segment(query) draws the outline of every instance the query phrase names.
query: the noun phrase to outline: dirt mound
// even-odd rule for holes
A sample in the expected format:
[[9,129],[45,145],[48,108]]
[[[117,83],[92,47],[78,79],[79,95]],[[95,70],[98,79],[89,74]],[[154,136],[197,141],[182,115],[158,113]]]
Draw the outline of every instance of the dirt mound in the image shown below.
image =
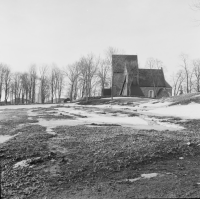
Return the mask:
[[77,101],[78,104],[81,105],[92,105],[109,104],[126,105],[132,105],[136,103],[145,102],[147,102],[151,100],[150,98],[136,97],[114,97],[113,100],[110,98],[99,98],[89,99],[89,100],[87,103],[84,98],[84,100]]
[[191,102],[200,103],[200,92],[196,92],[198,93],[192,93],[184,94],[177,96],[173,96],[168,98],[162,99],[162,102],[172,102],[171,106],[173,105],[182,104],[180,105],[185,105],[191,103]]

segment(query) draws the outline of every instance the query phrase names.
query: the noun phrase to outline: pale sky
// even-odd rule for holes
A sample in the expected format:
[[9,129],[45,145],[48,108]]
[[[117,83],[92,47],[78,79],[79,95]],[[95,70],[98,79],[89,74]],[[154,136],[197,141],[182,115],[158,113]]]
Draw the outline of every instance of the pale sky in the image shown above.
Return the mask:
[[103,56],[106,49],[110,46],[121,49],[127,54],[136,54],[141,68],[145,66],[146,58],[153,57],[162,60],[168,71],[168,75],[177,69],[180,64],[180,60],[179,56],[182,52],[188,54],[193,59],[200,58],[200,26],[197,20],[200,20],[200,13],[191,9],[193,0],[0,0],[0,61],[7,64],[15,71],[26,71],[31,64],[35,63],[36,65],[56,63],[60,68],[76,61],[82,56],[92,53]]

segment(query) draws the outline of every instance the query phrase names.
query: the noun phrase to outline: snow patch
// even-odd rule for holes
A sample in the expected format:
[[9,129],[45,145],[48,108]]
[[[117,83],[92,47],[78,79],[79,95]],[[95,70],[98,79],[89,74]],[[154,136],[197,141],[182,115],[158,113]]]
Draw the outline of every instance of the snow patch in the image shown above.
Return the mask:
[[131,182],[131,183],[141,179],[141,177],[137,177],[139,178],[129,179],[128,179],[125,181]]
[[[66,108],[66,107],[57,108],[58,111],[63,114],[78,114],[82,116],[86,116],[86,118],[78,118],[75,120],[65,120],[58,122],[58,124],[65,125],[69,125],[71,126],[83,124],[84,125],[89,125],[92,123],[101,124],[118,124],[122,126],[131,127],[135,128],[136,129],[145,129],[166,130],[179,130],[184,128],[178,125],[167,123],[163,123],[159,121],[155,122],[152,122],[150,118],[141,116],[129,117],[128,114],[124,114],[116,113],[115,114],[111,113],[101,114],[102,110],[97,109],[93,110],[89,109],[80,109],[85,107],[81,106],[78,106],[80,107],[70,107]],[[101,107],[105,108],[107,106],[111,106],[109,105],[98,105]],[[113,106],[118,108],[123,106]],[[95,108],[97,108],[96,105]]]
[[33,165],[30,166],[31,165],[29,164],[34,164],[41,160],[41,158],[40,157],[36,157],[31,159],[30,158],[25,160],[23,160],[19,162],[17,162],[17,163],[13,165],[14,170],[15,169],[19,167],[28,167],[26,166],[33,167]]
[[148,113],[150,113],[154,115],[165,116],[179,117],[185,119],[200,119],[200,104],[195,103],[191,103],[187,105],[179,105],[167,107],[160,108],[152,110],[145,111]]
[[[66,108],[57,108],[59,111],[74,114],[78,114],[84,116],[88,116],[85,118],[77,118],[77,120],[73,120],[72,125],[76,123],[79,124],[84,124],[97,123],[104,124],[102,123],[108,124],[112,124],[129,125],[148,125],[148,122],[139,117],[117,116],[119,117],[117,117],[108,115],[108,114],[103,115],[98,113],[98,111],[96,112],[92,111],[92,113],[89,109],[89,112],[85,110]],[[71,120],[68,122],[70,120],[66,120],[66,123],[70,123],[71,123]]]
[[3,143],[7,141],[13,137],[14,136],[4,135],[0,135],[0,143]]
[[169,123],[171,122],[165,122],[167,121],[167,117],[163,123],[162,119],[160,119],[153,117],[154,118],[150,117],[152,118],[147,117],[143,117],[151,123],[154,123],[167,128],[170,130],[178,130],[185,129],[185,128],[177,124]]
[[22,133],[20,132],[17,134],[12,136],[8,135],[0,135],[0,144],[5,142],[12,138],[17,136],[18,135]]
[[158,173],[152,173],[148,174],[141,174],[142,179],[143,178],[147,178],[147,179],[155,177],[159,176],[158,175]]
[[148,179],[156,177],[161,177],[164,175],[162,174],[154,173],[150,173],[148,174],[141,174],[141,177],[136,178],[132,179],[127,179],[123,181],[128,182],[132,182],[130,183],[143,179]]
[[14,169],[18,167],[25,167],[29,166],[29,164],[31,161],[31,159],[26,159],[28,160],[23,160],[17,163],[13,166]]
[[104,116],[96,115],[95,117],[85,118],[81,118],[82,121],[101,123],[112,124],[118,124],[126,126],[129,125],[127,126],[142,125],[148,125],[148,122],[142,119],[143,118],[135,117],[118,117]]

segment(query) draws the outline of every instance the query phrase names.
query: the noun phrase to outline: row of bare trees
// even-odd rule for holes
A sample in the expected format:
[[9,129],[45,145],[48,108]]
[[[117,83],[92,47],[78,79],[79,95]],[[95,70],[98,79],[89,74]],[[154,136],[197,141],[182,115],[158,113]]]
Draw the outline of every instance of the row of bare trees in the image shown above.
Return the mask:
[[111,67],[105,59],[101,59],[100,57],[96,57],[92,54],[91,54],[84,57],[80,58],[80,60],[66,67],[65,71],[65,75],[66,75],[68,79],[70,100],[73,100],[77,98],[77,97],[81,98],[85,97],[87,102],[89,97],[94,96],[107,86],[110,84],[110,67]]
[[52,66],[44,65],[36,68],[36,65],[32,65],[27,72],[12,72],[10,68],[5,64],[0,64],[0,102],[4,101],[7,105],[8,99],[14,104],[23,104],[39,102],[43,103],[48,102],[54,103],[55,102],[59,102],[63,93],[67,91],[67,95],[71,101],[80,98],[85,98],[87,101],[91,96],[101,95],[102,90],[106,87],[111,86],[112,60],[112,54],[113,54],[119,51],[115,48],[109,47],[106,52],[104,58],[97,57],[93,54],[89,54],[80,58],[79,60],[74,63],[69,65],[64,68],[60,69],[54,63]]
[[178,95],[184,93],[200,92],[200,59],[190,60],[188,55],[186,54],[181,54],[180,59],[181,59],[181,63],[180,68],[175,74],[173,74],[172,82],[173,80],[173,95]]
[[64,76],[62,70],[54,65],[50,67],[48,66],[44,66],[40,67],[38,72],[36,65],[32,65],[27,72],[19,73],[21,72],[16,72],[12,73],[10,68],[5,64],[0,63],[0,102],[3,101],[6,105],[9,98],[12,103],[17,104],[21,103],[23,104],[32,103],[38,102],[44,103],[51,98],[51,103],[56,98],[58,102],[61,97],[64,85]]
[[[37,75],[36,66],[34,65],[32,65],[29,70],[29,72],[19,73],[20,72],[10,73],[10,84],[8,84],[8,93],[10,94],[10,98],[12,102],[16,104],[21,103],[28,103],[28,101],[32,103],[35,103],[36,89]],[[7,102],[6,100],[5,102]]]
[[55,100],[55,102],[59,102],[61,98],[61,96],[64,86],[64,76],[63,71],[54,64],[49,68],[47,65],[39,68],[39,78],[38,78],[40,83],[39,86],[39,91],[41,98],[41,103],[44,103],[51,98],[51,103],[54,103],[54,98]]
[[4,90],[4,99],[6,103],[9,95],[9,91],[11,78],[11,73],[10,69],[7,65],[3,64],[0,64],[0,102],[2,98],[2,94]]
[[82,57],[76,62],[72,64],[67,66],[64,71],[65,76],[67,77],[69,88],[69,93],[70,99],[71,101],[77,98],[81,98],[85,97],[86,101],[92,96],[98,95],[102,95],[102,92],[105,87],[110,87],[112,84],[112,55],[121,52],[121,51],[116,48],[110,47],[105,51],[105,55],[104,58],[96,57],[96,56],[92,54],[88,54],[87,56]]

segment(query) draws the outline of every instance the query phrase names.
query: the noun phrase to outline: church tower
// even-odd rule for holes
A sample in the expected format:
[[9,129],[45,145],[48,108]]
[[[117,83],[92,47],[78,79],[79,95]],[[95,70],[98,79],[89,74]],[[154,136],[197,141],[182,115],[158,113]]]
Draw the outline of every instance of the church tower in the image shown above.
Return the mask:
[[122,92],[125,92],[125,95],[129,95],[131,94],[130,91],[131,85],[137,85],[139,84],[139,80],[138,63],[137,55],[112,55],[112,62],[113,82],[113,96],[118,96],[122,95]]

